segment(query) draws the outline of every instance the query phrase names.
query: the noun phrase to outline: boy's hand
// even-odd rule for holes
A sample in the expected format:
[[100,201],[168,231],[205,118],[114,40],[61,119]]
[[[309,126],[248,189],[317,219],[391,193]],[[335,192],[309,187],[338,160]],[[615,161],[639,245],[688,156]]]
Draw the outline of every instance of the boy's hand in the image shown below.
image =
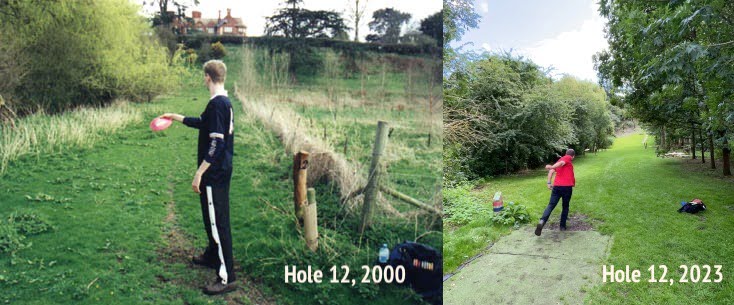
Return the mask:
[[546,164],[545,169],[549,170],[553,167],[551,165],[547,165]]
[[547,188],[550,190],[552,190],[553,186],[552,184],[547,184]]
[[194,177],[194,178],[192,182],[192,188],[195,193],[200,194],[201,192],[199,188],[201,181],[201,175],[197,172]]
[[165,113],[159,116],[161,118],[165,118],[170,119],[176,121],[183,122],[184,116],[174,113]]

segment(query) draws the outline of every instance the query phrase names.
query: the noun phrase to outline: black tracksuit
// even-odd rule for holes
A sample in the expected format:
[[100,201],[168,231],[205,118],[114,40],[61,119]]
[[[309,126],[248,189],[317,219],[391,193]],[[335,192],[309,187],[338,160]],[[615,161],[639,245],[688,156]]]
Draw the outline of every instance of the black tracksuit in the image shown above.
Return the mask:
[[205,160],[211,164],[202,177],[200,187],[201,192],[200,198],[203,220],[208,238],[208,246],[203,255],[214,265],[219,266],[217,270],[218,279],[225,284],[233,282],[236,278],[233,267],[232,243],[229,212],[229,189],[232,172],[233,142],[233,114],[231,102],[226,95],[216,95],[209,102],[200,117],[186,117],[183,122],[187,126],[199,129],[198,144],[197,167]]

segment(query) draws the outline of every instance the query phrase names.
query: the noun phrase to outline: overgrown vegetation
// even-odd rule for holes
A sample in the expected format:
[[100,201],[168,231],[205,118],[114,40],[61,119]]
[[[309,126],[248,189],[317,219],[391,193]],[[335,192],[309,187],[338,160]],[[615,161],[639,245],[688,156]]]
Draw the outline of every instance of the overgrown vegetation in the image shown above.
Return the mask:
[[[5,58],[11,61],[12,69],[0,69],[1,96],[5,102],[0,108],[9,107],[14,114],[21,115],[32,113],[40,109],[53,113],[66,110],[82,105],[106,105],[116,98],[125,98],[138,101],[147,101],[177,84],[177,65],[171,65],[165,48],[160,45],[143,18],[137,14],[138,7],[130,1],[122,0],[88,1],[32,1],[5,1],[0,4],[0,53],[0,59]],[[3,116],[8,120],[8,113]]]
[[559,80],[554,80],[544,74],[542,69],[528,60],[507,55],[483,55],[474,59],[464,56],[457,69],[450,72],[450,76],[444,80],[444,93],[446,101],[444,109],[444,130],[447,140],[444,148],[445,182],[451,183],[532,168],[555,161],[557,154],[567,147],[574,148],[580,155],[587,149],[593,151],[610,146],[614,127],[611,114],[613,106],[607,101],[605,93],[598,85],[566,76]]

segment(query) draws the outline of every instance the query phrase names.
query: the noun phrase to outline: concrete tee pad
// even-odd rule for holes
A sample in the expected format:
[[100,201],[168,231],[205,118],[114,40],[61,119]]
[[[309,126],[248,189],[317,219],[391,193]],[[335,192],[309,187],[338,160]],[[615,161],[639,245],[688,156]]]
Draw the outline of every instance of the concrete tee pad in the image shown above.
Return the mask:
[[444,283],[444,305],[520,304],[582,304],[585,293],[590,287],[601,283],[602,260],[608,256],[612,241],[611,237],[602,235],[595,231],[564,231],[544,230],[541,236],[534,236],[534,226],[513,231],[510,235],[503,237],[484,254],[467,265]]

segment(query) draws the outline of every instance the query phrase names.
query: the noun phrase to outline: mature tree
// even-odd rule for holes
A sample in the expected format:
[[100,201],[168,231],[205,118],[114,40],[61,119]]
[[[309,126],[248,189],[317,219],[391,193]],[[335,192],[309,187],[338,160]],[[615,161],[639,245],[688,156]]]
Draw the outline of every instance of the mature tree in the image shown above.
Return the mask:
[[600,4],[600,13],[609,19],[607,34],[610,47],[609,51],[598,54],[595,58],[600,76],[617,88],[625,88],[629,92],[622,100],[629,106],[633,115],[651,127],[658,136],[660,146],[665,149],[684,134],[690,137],[692,144],[696,142],[696,131],[708,137],[707,145],[700,141],[702,150],[706,146],[711,156],[711,167],[715,167],[713,155],[715,148],[720,147],[724,162],[723,174],[731,175],[729,161],[731,148],[729,142],[734,126],[734,88],[730,84],[734,83],[734,69],[731,64],[734,59],[734,4],[730,1],[641,1],[635,2],[602,0]]
[[349,11],[350,15],[350,19],[353,23],[354,27],[354,41],[359,43],[359,27],[361,23],[368,4],[369,0],[347,0],[350,4]]
[[370,35],[371,42],[394,43],[398,43],[400,37],[402,26],[410,20],[412,14],[401,12],[392,8],[387,8],[383,9],[377,10],[373,13],[373,20],[369,22],[369,27],[375,34],[374,36]]
[[290,38],[305,38],[309,37],[326,38],[334,38],[343,37],[344,32],[349,29],[345,24],[340,14],[332,11],[312,11],[299,7],[303,0],[288,0],[284,3],[285,7],[278,10],[275,15],[266,18],[267,22],[265,32],[267,36],[282,36]]
[[[168,26],[177,18],[185,19],[185,10],[192,6],[198,5],[200,0],[143,0],[142,5],[157,6],[158,10],[155,14],[152,19],[154,26]],[[168,12],[171,6],[175,7],[176,12]]]
[[443,10],[442,10],[424,19],[420,22],[420,26],[419,30],[424,34],[434,39],[439,47],[443,45]]

